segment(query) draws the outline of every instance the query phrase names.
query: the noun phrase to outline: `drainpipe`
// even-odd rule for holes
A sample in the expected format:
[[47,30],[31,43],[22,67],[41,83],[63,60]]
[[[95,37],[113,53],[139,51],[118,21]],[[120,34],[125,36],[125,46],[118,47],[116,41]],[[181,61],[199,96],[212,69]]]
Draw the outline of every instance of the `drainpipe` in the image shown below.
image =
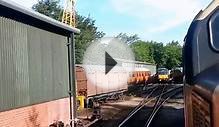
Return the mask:
[[77,106],[76,105],[76,93],[75,76],[75,48],[74,37],[74,33],[71,33],[70,36],[70,38],[68,38],[68,59],[69,63],[68,61],[69,69],[69,91],[70,107],[70,121],[71,121],[70,123],[71,127],[76,127],[76,123],[75,122]]

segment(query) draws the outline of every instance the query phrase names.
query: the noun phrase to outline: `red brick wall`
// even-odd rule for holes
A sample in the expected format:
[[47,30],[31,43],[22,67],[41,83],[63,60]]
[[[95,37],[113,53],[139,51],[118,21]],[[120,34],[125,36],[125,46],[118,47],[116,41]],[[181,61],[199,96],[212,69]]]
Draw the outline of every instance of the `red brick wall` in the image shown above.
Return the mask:
[[39,104],[31,106],[20,108],[3,112],[0,112],[0,127],[47,127],[54,122],[58,120],[63,122],[66,124],[64,125],[69,124],[69,120],[70,116],[69,111],[69,98],[66,98],[62,99],[49,102]]

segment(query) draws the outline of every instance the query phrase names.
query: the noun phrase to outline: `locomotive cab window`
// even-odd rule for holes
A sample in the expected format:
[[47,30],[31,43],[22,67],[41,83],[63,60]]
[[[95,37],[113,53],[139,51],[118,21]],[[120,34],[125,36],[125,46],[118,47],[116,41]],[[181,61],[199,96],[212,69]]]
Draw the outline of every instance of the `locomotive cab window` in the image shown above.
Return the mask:
[[219,12],[218,10],[217,13],[214,13],[211,18],[209,22],[209,27],[210,33],[209,31],[210,35],[210,41],[212,48],[218,52],[219,52],[219,15],[218,11]]

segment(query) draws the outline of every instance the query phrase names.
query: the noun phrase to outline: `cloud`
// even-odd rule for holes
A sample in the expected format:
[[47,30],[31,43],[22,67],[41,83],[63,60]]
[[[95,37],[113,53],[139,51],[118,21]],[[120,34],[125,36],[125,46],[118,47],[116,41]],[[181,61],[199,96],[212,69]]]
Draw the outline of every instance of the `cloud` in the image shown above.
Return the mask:
[[25,7],[30,8],[35,4],[36,4],[38,0],[10,0],[20,5]]
[[111,4],[114,10],[118,13],[122,15],[128,15],[133,17],[141,22],[152,24],[150,25],[145,25],[145,31],[149,32],[150,33],[160,32],[164,32],[171,29],[176,27],[186,22],[187,22],[191,21],[194,17],[203,7],[203,0],[137,0],[110,0]]

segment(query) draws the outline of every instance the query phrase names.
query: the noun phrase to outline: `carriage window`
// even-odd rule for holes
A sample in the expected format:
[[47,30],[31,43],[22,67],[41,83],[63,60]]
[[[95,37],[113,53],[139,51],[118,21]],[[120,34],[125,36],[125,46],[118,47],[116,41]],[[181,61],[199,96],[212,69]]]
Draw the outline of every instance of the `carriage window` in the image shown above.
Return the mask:
[[212,46],[214,50],[219,51],[219,13],[215,13],[212,17],[209,22],[210,37],[211,46]]

